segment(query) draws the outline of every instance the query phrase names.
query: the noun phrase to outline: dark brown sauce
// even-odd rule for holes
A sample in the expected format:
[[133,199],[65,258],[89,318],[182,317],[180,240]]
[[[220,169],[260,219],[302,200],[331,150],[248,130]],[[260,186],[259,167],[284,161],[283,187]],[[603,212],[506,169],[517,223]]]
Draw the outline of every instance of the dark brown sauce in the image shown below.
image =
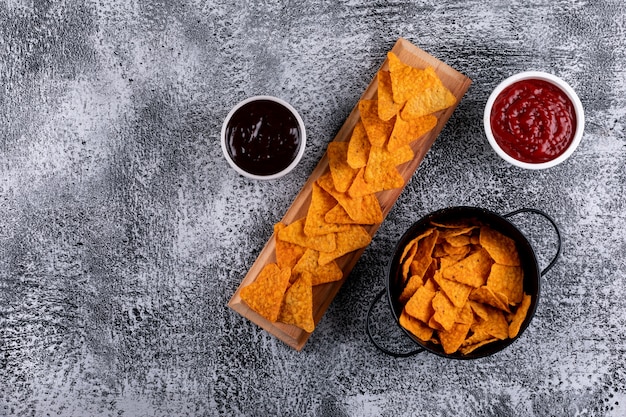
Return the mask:
[[247,103],[234,112],[226,128],[226,145],[228,153],[237,166],[249,173],[264,176],[276,174],[290,165],[296,157],[301,143],[301,134],[298,122],[296,118],[289,109],[279,103],[269,100],[258,100]]

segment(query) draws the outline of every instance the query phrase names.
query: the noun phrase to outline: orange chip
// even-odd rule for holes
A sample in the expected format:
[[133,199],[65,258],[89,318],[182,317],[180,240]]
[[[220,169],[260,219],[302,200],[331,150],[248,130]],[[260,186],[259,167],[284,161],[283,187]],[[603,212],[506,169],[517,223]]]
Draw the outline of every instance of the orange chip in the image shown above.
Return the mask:
[[392,89],[394,102],[401,104],[420,93],[426,89],[436,84],[439,80],[433,68],[429,67],[422,69],[416,68],[405,64],[392,52],[388,52],[389,69],[392,85]]
[[446,330],[450,330],[455,322],[461,308],[455,306],[449,298],[442,291],[438,291],[434,297],[433,296],[432,305],[434,312],[432,318]]
[[[363,224],[374,224],[382,222],[383,218],[382,210],[378,201],[375,195],[366,195],[362,197],[353,198],[349,194],[340,192],[335,189],[330,175],[327,173],[318,178],[318,183],[322,188],[333,196],[337,200],[339,205],[345,210],[354,223]],[[344,217],[339,209],[333,208],[326,214],[325,219],[327,223],[338,223]]]
[[426,115],[408,122],[399,116],[396,119],[394,127],[387,144],[387,149],[392,152],[396,151],[403,146],[408,144],[416,140],[435,127],[438,119],[433,115]]
[[253,310],[270,321],[274,322],[278,318],[282,300],[289,283],[291,272],[289,268],[281,268],[275,263],[266,264],[252,283],[242,288],[240,292],[241,299]]
[[440,228],[440,237],[441,241],[447,240],[452,237],[459,236],[470,235],[473,230],[478,227],[473,225],[457,224],[455,225],[453,224],[449,226],[447,225],[437,224],[436,226]]
[[[340,203],[334,208],[329,211],[325,217],[325,221],[348,224],[357,224],[368,225],[381,223],[383,219],[382,210],[378,201],[374,195],[366,195],[362,197],[353,198],[346,195],[340,198]],[[348,215],[347,219],[344,213],[344,211]]]
[[312,249],[307,249],[307,250],[294,267],[292,271],[292,275],[297,275],[305,273],[311,273],[311,285],[317,285],[340,280],[343,276],[343,272],[335,262],[330,262],[323,265],[319,263],[319,252]]
[[278,232],[278,238],[284,241],[294,243],[304,247],[327,252],[334,250],[336,246],[335,241],[335,235],[331,233],[317,236],[309,236],[304,233],[305,222],[306,218],[302,218],[295,221]]
[[424,284],[423,286],[427,288],[429,290],[433,292],[436,292],[438,287],[435,281],[434,282],[434,277],[430,277],[424,280]]
[[346,230],[349,226],[339,224],[326,222],[325,216],[331,209],[337,205],[337,201],[333,197],[320,187],[318,183],[313,183],[312,187],[311,202],[305,219],[304,232],[307,236],[317,236],[336,232]]
[[314,330],[313,307],[311,277],[310,273],[303,273],[289,288],[286,292],[284,298],[283,303],[278,316],[278,321],[288,324],[292,324],[310,333]]
[[445,239],[447,243],[453,247],[465,247],[470,245],[471,243],[471,239],[470,235],[464,234],[461,234],[457,235],[447,236]]
[[384,148],[372,147],[370,151],[367,164],[365,167],[364,177],[365,181],[375,183],[377,178],[379,178],[397,166],[409,161],[413,159],[414,153],[409,145],[406,145],[393,152],[390,152]]
[[500,297],[490,288],[486,286],[481,286],[481,287],[473,289],[470,294],[469,299],[475,301],[488,305],[506,312],[510,312],[507,300]]
[[419,339],[425,341],[429,340],[433,334],[433,329],[428,326],[424,323],[408,314],[404,309],[399,318],[399,324],[410,332],[414,335]]
[[466,303],[471,292],[473,288],[471,286],[447,279],[442,276],[441,273],[435,273],[434,278],[435,282],[439,285],[440,288],[450,300],[456,307],[463,307]]
[[394,102],[393,97],[393,93],[390,72],[382,70],[377,73],[378,85],[378,90],[377,94],[378,102],[378,112],[379,118],[385,121],[389,120],[395,116],[402,106]]
[[491,271],[488,277],[486,285],[495,292],[499,292],[506,296],[510,304],[517,304],[522,301],[523,293],[523,279],[524,275],[522,267],[516,266],[508,266],[497,264],[492,265]]
[[491,336],[495,337],[501,340],[508,338],[509,332],[509,325],[503,311],[492,307],[486,307],[489,313],[488,318],[477,323],[472,327],[475,333],[485,332]]
[[464,355],[466,355],[472,352],[480,347],[490,343],[492,343],[498,340],[497,338],[487,335],[487,338],[479,342],[474,343],[465,345],[459,348],[459,352],[463,354]]
[[520,266],[520,260],[514,240],[487,226],[480,227],[480,245],[485,248],[495,262],[503,265],[514,266]]
[[371,241],[371,236],[361,225],[351,225],[349,229],[345,231],[336,233],[336,249],[330,252],[320,252],[318,261],[321,265],[325,265],[335,259],[355,250],[366,247]]
[[464,258],[468,255],[472,248],[468,245],[462,246],[455,246],[446,240],[446,241],[441,244],[441,246],[446,254],[452,256],[454,260],[458,261]]
[[460,348],[468,333],[470,328],[470,324],[462,323],[454,323],[449,330],[438,331],[438,336],[445,353],[450,354],[454,353]]
[[378,100],[360,100],[358,104],[361,120],[365,128],[369,142],[374,147],[380,147],[384,146],[392,132],[395,122],[395,118],[387,120],[381,120],[378,116]]
[[418,275],[413,275],[408,278],[399,299],[400,303],[404,304],[413,296],[417,289],[423,285],[422,277]]
[[522,301],[513,315],[510,323],[508,329],[508,335],[511,339],[517,336],[520,330],[521,326],[525,319],[527,315],[531,302],[531,296],[527,294],[524,294]]
[[416,241],[416,248],[414,254],[406,259],[403,265],[403,274],[406,275],[408,270],[413,274],[423,276],[430,265],[432,261],[432,255],[433,249],[438,237],[438,231],[436,230],[429,229],[424,233],[423,237]]
[[404,178],[395,167],[389,171],[373,179],[369,182],[366,182],[364,176],[365,168],[360,169],[348,191],[348,195],[354,198],[376,193],[380,191],[391,190],[391,189],[400,188],[404,185]]
[[405,246],[401,255],[400,259],[400,263],[404,263],[409,257],[411,261],[417,250],[420,240],[433,233],[435,229],[433,228],[429,228],[414,238],[409,241]]
[[279,267],[284,268],[286,267],[291,268],[296,264],[299,258],[303,255],[306,250],[306,248],[302,246],[279,239],[278,236],[279,232],[287,226],[283,223],[279,222],[274,225],[275,245],[276,260]]
[[355,169],[361,168],[365,166],[367,162],[371,145],[370,145],[365,128],[362,121],[359,118],[354,128],[349,141],[346,159],[349,166]]
[[357,170],[351,167],[347,162],[347,157],[349,142],[341,142],[333,141],[328,144],[327,151],[329,162],[329,166],[335,189],[341,192],[347,191],[353,180],[357,172]]
[[450,90],[448,90],[439,80],[436,84],[425,90],[415,95],[408,99],[401,112],[401,117],[408,120],[414,119],[443,110],[455,104],[457,100]]
[[470,299],[468,302],[474,314],[480,318],[480,319],[485,320],[489,317],[489,313],[487,310],[486,304],[484,304],[480,302],[474,301]]
[[425,323],[429,322],[434,313],[434,310],[432,306],[432,301],[436,294],[437,293],[425,285],[418,288],[413,295],[405,305],[406,312],[413,317],[420,320]]
[[444,278],[453,280],[472,286],[476,288],[481,286],[485,283],[493,262],[490,256],[485,250],[481,248],[460,261],[442,270]]

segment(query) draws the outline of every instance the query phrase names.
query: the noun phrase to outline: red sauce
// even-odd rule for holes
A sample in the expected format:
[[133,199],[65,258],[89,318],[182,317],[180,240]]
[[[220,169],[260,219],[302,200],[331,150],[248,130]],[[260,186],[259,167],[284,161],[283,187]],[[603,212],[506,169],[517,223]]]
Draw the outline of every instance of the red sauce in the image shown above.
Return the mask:
[[537,79],[530,79],[516,82],[502,91],[495,100],[490,116],[492,132],[497,143],[507,154],[520,161],[530,163],[540,163],[552,160],[563,154],[573,140],[576,126],[576,117],[574,107],[568,96],[559,88],[549,82]]
[[296,157],[300,146],[301,134],[298,121],[291,111],[281,104],[270,100],[257,100],[245,104],[234,112],[226,128],[226,148],[231,158],[240,168],[252,174],[265,176],[278,173],[290,165]]

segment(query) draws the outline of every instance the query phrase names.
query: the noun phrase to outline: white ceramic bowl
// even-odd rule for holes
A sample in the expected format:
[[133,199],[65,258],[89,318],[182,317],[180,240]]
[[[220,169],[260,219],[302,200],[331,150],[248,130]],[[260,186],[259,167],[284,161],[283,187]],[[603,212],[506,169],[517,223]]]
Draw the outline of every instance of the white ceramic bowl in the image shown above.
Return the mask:
[[[306,145],[306,132],[303,120],[295,108],[285,101],[277,97],[266,95],[258,95],[243,100],[233,107],[224,120],[221,131],[221,145],[224,156],[230,166],[240,174],[251,179],[268,180],[276,179],[282,177],[294,169],[299,163],[304,153]],[[243,107],[256,101],[271,101],[277,103],[288,110],[296,120],[300,134],[299,146],[293,160],[283,169],[278,172],[265,175],[248,172],[237,164],[231,155],[227,141],[229,123],[237,111]]]
[[[495,88],[489,97],[484,110],[484,127],[487,138],[494,151],[504,160],[518,167],[528,169],[544,169],[556,166],[569,158],[579,145],[584,131],[585,118],[582,104],[578,96],[568,83],[561,79],[551,74],[537,71],[527,71],[512,76],[506,79]],[[516,159],[504,151],[497,142],[493,134],[491,124],[491,114],[492,108],[497,97],[508,87],[517,82],[530,79],[536,79],[546,81],[556,86],[565,93],[572,103],[575,111],[576,119],[575,130],[573,138],[568,148],[561,154],[555,158],[549,161],[536,163],[524,162]]]

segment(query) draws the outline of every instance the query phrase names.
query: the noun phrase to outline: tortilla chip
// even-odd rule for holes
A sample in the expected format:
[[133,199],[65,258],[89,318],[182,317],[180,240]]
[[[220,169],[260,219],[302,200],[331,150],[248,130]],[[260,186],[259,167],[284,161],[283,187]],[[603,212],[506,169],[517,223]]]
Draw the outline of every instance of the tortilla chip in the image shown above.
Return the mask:
[[434,115],[425,115],[425,116],[409,121],[404,120],[401,116],[396,117],[396,121],[393,130],[387,143],[387,148],[390,152],[394,152],[403,146],[407,145],[416,140],[435,127],[438,120]]
[[286,292],[284,298],[283,303],[278,316],[278,321],[288,324],[292,324],[310,333],[313,332],[315,325],[313,317],[313,303],[311,277],[310,273],[303,273],[289,288]]
[[365,168],[361,168],[354,179],[354,180],[348,191],[348,195],[353,198],[362,197],[369,194],[373,194],[378,192],[403,187],[405,182],[404,178],[395,167],[389,171],[376,177],[369,182],[366,182],[364,176]]
[[[382,210],[378,201],[375,195],[366,195],[362,197],[353,198],[349,194],[340,192],[335,189],[330,175],[327,173],[320,177],[317,181],[320,186],[337,200],[339,205],[345,210],[354,223],[361,224],[376,224],[382,222],[383,218]],[[327,223],[339,223],[344,217],[339,209],[333,208],[326,214],[325,219]]]
[[380,70],[377,75],[378,83],[378,90],[377,94],[378,102],[378,114],[380,119],[386,121],[391,119],[397,114],[401,107],[402,106],[394,102],[391,78],[389,71]]
[[354,128],[349,141],[346,159],[349,166],[355,169],[363,168],[367,162],[371,145],[370,145],[365,128],[361,119],[359,119]]
[[459,352],[464,355],[467,355],[480,347],[494,342],[498,340],[497,338],[487,335],[487,338],[481,341],[472,344],[468,344],[459,348]]
[[408,314],[404,309],[399,318],[399,324],[410,332],[414,335],[419,339],[423,341],[428,341],[432,337],[433,333],[433,329],[428,326],[424,323]]
[[306,250],[306,248],[302,246],[279,239],[278,236],[279,232],[287,226],[283,223],[279,222],[274,225],[275,247],[276,262],[280,268],[292,268],[297,262],[299,258],[303,255]]
[[415,318],[420,320],[425,323],[429,322],[434,313],[434,310],[432,306],[432,301],[436,294],[437,293],[424,285],[418,288],[406,304],[404,308],[408,314]]
[[408,278],[399,299],[400,303],[404,304],[414,295],[418,288],[423,285],[422,277],[418,275],[413,275]]
[[304,229],[306,218],[302,218],[295,221],[278,232],[278,238],[284,241],[296,244],[304,247],[327,252],[334,250],[336,246],[335,241],[335,235],[331,233],[317,236],[309,236],[305,234]]
[[510,338],[514,338],[518,335],[522,325],[527,315],[532,299],[530,295],[524,294],[522,301],[513,315],[510,323],[508,329],[508,335]]
[[439,80],[439,82],[422,92],[408,99],[401,112],[401,117],[407,120],[413,120],[445,109],[454,105],[457,100],[450,90],[448,90]]
[[487,226],[480,227],[480,244],[488,252],[495,262],[503,265],[514,266],[519,266],[520,262],[519,255],[514,240],[495,230]]
[[464,284],[451,280],[445,278],[439,273],[435,273],[434,278],[435,282],[439,285],[440,289],[456,307],[463,307],[466,303],[470,294],[473,289],[471,286]]
[[445,278],[466,284],[476,288],[480,287],[485,283],[491,268],[493,261],[487,252],[481,248],[460,261],[442,270],[444,278]]
[[403,265],[403,274],[407,274],[407,269],[412,274],[422,276],[424,275],[431,264],[433,259],[431,255],[438,236],[438,230],[428,229],[419,240],[413,239],[416,243],[416,247],[412,256],[408,256]]
[[481,286],[481,287],[473,289],[469,296],[469,299],[483,304],[488,305],[503,311],[510,312],[507,300],[506,300],[501,297],[490,288],[486,286]]
[[460,323],[454,323],[449,330],[438,331],[438,336],[445,353],[450,354],[454,353],[460,348],[468,333],[470,328],[470,324]]
[[294,267],[291,275],[296,276],[300,274],[307,273],[311,274],[311,284],[313,286],[340,280],[343,276],[343,272],[335,262],[329,262],[325,264],[319,264],[319,252],[312,249],[307,249],[307,250]]
[[328,144],[327,151],[329,162],[329,166],[335,189],[340,192],[344,192],[348,190],[357,172],[357,170],[351,167],[347,162],[348,147],[350,143],[346,142],[341,142],[333,141]]
[[438,291],[432,301],[432,306],[434,310],[433,319],[442,326],[444,330],[451,330],[461,309],[455,306],[449,298],[442,291]]
[[488,318],[479,322],[473,326],[474,333],[483,331],[500,340],[507,339],[509,334],[509,325],[503,311],[492,307],[487,307],[487,311],[489,312]]
[[250,284],[242,288],[240,292],[241,299],[253,310],[270,321],[274,322],[278,318],[282,300],[289,284],[291,273],[290,268],[280,268],[276,263],[270,263],[263,267],[256,279]]
[[375,183],[377,179],[389,172],[397,166],[409,161],[413,159],[414,153],[409,145],[406,145],[393,152],[389,152],[386,148],[371,147],[367,164],[365,167],[364,177],[365,181]]
[[320,252],[318,261],[321,265],[325,265],[333,260],[358,249],[366,247],[371,241],[371,236],[361,225],[351,225],[349,229],[346,231],[336,233],[336,249],[330,252]]
[[311,202],[305,219],[304,230],[305,235],[310,236],[317,236],[346,230],[349,226],[335,223],[330,223],[325,220],[325,216],[331,209],[337,205],[335,198],[320,187],[318,183],[313,183],[312,187]]
[[498,292],[503,294],[507,297],[509,304],[517,304],[522,301],[523,293],[523,283],[524,273],[522,268],[518,266],[509,266],[501,265],[496,263],[492,267],[487,280],[487,287],[491,288],[494,292]]
[[393,99],[395,103],[403,104],[411,98],[421,93],[425,90],[433,86],[440,81],[432,67],[428,67],[424,69],[416,68],[405,64],[392,52],[388,53],[389,70],[392,86]]
[[378,116],[378,100],[360,100],[358,106],[361,119],[367,133],[368,140],[372,147],[383,147],[386,143],[393,129],[395,122],[395,118],[387,120],[381,120]]

